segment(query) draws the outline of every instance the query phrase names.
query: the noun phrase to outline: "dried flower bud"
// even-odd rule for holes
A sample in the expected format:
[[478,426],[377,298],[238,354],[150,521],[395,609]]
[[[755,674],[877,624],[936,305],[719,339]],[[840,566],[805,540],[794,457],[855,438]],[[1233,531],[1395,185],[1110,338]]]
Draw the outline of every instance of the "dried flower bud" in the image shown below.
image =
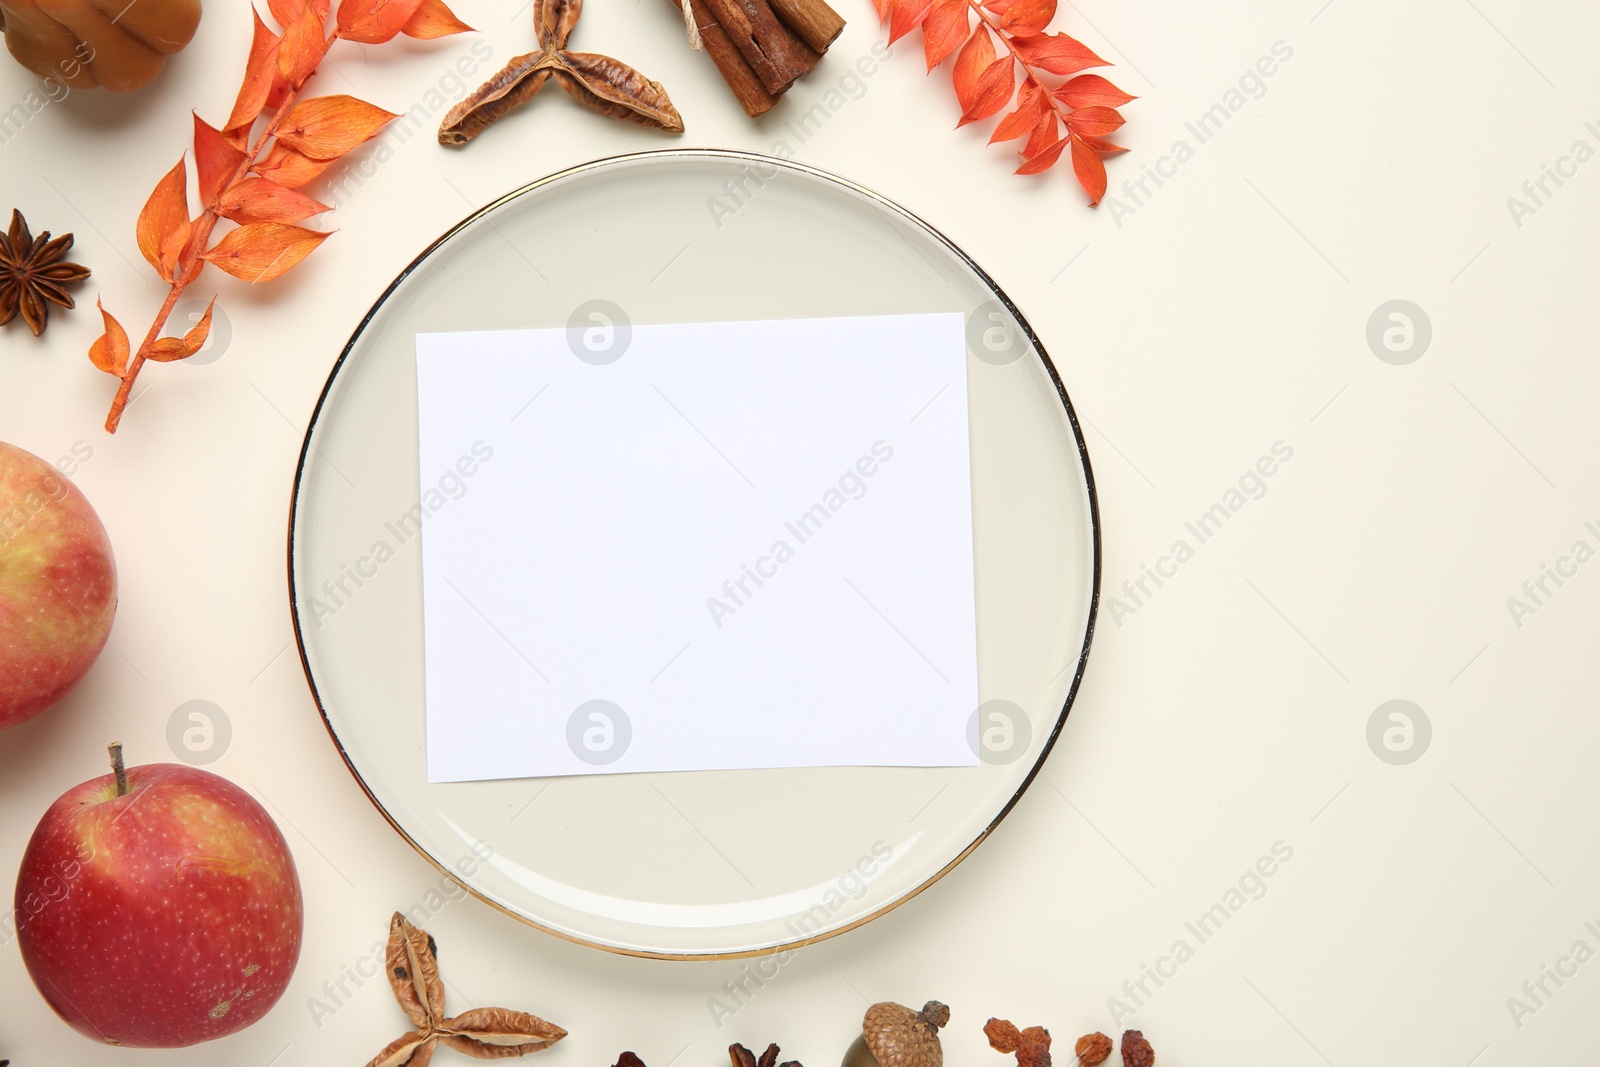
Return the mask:
[[1126,1030],[1122,1036],[1121,1053],[1125,1067],[1153,1067],[1155,1060],[1153,1048],[1139,1030]]
[[1075,1052],[1079,1062],[1086,1067],[1093,1067],[1104,1062],[1110,1055],[1113,1050],[1113,1042],[1108,1036],[1100,1032],[1096,1032],[1082,1036],[1076,1043]]

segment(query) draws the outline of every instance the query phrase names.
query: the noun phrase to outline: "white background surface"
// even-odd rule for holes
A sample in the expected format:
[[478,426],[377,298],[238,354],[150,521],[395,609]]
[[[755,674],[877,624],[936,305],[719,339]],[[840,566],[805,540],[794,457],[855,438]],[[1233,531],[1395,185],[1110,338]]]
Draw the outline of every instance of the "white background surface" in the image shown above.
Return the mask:
[[[113,388],[82,355],[99,330],[93,294],[141,330],[162,294],[136,253],[132,222],[151,187],[189,142],[191,106],[215,121],[231,104],[250,33],[245,7],[212,3],[196,40],[155,87],[131,100],[81,93],[48,107],[0,149],[0,207],[21,206],[37,227],[74,231],[95,277],[39,344],[13,325],[0,342],[0,437],[52,459],[87,441],[94,454],[76,477],[111,529],[123,581],[114,647],[65,706],[0,738],[0,855],[9,871],[39,815],[65,788],[100,772],[105,741],[122,738],[134,762],[170,759],[165,724],[184,701],[213,700],[233,722],[232,747],[212,767],[263,797],[296,851],[308,899],[307,946],[289,993],[262,1024],[214,1046],[174,1053],[99,1050],[60,1025],[31,988],[13,947],[0,948],[0,1052],[17,1064],[361,1064],[401,1030],[403,1018],[382,980],[346,981],[342,1007],[316,1020],[308,1001],[369,958],[393,909],[437,904],[438,879],[363,799],[326,738],[292,649],[283,560],[289,486],[304,424],[334,356],[373,298],[408,259],[472,207],[553,168],[616,152],[683,143],[766,150],[786,138],[799,158],[870,185],[932,221],[992,272],[1038,328],[1084,416],[1101,492],[1107,596],[1156,558],[1279,439],[1295,450],[1268,486],[1119,627],[1106,609],[1077,708],[1040,779],[995,837],[937,887],[868,927],[800,954],[718,1030],[706,1006],[746,965],[642,963],[554,941],[469,901],[445,902],[432,919],[454,1008],[492,1003],[535,1011],[574,1032],[549,1063],[607,1064],[628,1047],[653,1067],[712,1067],[735,1039],[824,1067],[844,1052],[868,999],[948,1000],[952,1062],[1001,1064],[978,1030],[991,1013],[1051,1028],[1064,1047],[1085,1030],[1114,1028],[1108,1004],[1281,839],[1295,854],[1136,1014],[1163,1063],[1352,1064],[1420,1059],[1447,1067],[1567,1059],[1593,1049],[1600,964],[1589,963],[1517,1027],[1506,1004],[1600,920],[1595,901],[1595,632],[1600,564],[1589,564],[1518,628],[1505,602],[1599,520],[1593,314],[1600,163],[1588,164],[1518,228],[1506,201],[1600,122],[1592,52],[1597,16],[1579,5],[1457,0],[1399,6],[1354,0],[1151,7],[1096,0],[1057,18],[1117,64],[1112,77],[1135,94],[1112,190],[1186,138],[1195,155],[1131,214],[1086,210],[1064,167],[1038,181],[1011,177],[1009,150],[982,147],[988,124],[952,133],[957,110],[943,75],[925,80],[916,35],[803,145],[784,128],[881,36],[865,0],[843,4],[852,24],[823,67],[762,123],[746,121],[705,59],[680,45],[669,5],[595,0],[572,43],[630,60],[670,88],[690,131],[677,141],[587,113],[552,91],[460,153],[412,138],[327,220],[341,231],[290,277],[254,292],[220,279],[234,340],[209,366],[154,366],[115,440],[98,429]],[[321,83],[403,112],[472,45],[460,40],[336,50]],[[1392,697],[1416,701],[1433,721],[1431,750],[1409,767],[1380,762],[1364,739],[1371,711]],[[1372,310],[1395,297],[1417,302],[1433,321],[1432,348],[1409,367],[1380,362],[1363,337]],[[1295,54],[1217,136],[1198,147],[1185,129],[1281,39]],[[525,12],[462,0],[498,63],[533,46]],[[24,97],[32,77],[1,66],[0,104]]]

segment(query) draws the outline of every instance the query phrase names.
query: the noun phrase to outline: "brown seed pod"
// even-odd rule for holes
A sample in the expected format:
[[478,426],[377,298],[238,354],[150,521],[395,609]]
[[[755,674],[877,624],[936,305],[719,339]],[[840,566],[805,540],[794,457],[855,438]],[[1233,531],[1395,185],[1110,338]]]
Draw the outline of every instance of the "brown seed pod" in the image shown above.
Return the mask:
[[951,1010],[939,1001],[928,1001],[920,1011],[894,1003],[878,1003],[868,1008],[863,1021],[863,1031],[846,1052],[842,1067],[942,1067],[944,1057],[937,1031],[948,1023]]

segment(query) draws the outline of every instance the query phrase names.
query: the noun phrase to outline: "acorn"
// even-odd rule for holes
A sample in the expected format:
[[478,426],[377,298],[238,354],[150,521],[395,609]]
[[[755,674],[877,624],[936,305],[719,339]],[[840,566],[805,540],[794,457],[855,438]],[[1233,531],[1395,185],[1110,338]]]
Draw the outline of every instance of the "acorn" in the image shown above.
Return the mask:
[[894,1003],[876,1003],[865,1012],[862,1034],[851,1044],[844,1057],[842,1067],[942,1067],[943,1057],[938,1031],[949,1022],[950,1009],[940,1001],[930,1001],[919,1011]]

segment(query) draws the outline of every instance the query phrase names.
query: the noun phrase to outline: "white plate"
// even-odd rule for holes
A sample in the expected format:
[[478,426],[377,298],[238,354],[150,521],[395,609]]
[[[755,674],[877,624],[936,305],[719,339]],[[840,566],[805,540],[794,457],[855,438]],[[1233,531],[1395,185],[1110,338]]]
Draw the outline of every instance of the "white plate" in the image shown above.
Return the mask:
[[[416,259],[379,299],[339,358],[313,415],[297,473],[290,533],[290,591],[303,663],[329,732],[365,792],[414,849],[494,907],[559,936],[613,951],[663,958],[729,957],[769,952],[834,935],[870,920],[930,886],[981,842],[1027,788],[1061,729],[1087,659],[1099,584],[1099,537],[1093,481],[1081,433],[1056,371],[1025,322],[991,280],[944,237],[899,207],[856,185],[791,162],[724,151],[673,151],[612,158],[558,173],[510,194],[464,220]],[[419,503],[415,333],[562,326],[597,299],[623,307],[633,322],[676,322],[955,311],[967,314],[980,697],[970,734],[984,762],[974,769],[842,768],[624,775],[429,785],[424,771],[421,552],[405,516]]]

